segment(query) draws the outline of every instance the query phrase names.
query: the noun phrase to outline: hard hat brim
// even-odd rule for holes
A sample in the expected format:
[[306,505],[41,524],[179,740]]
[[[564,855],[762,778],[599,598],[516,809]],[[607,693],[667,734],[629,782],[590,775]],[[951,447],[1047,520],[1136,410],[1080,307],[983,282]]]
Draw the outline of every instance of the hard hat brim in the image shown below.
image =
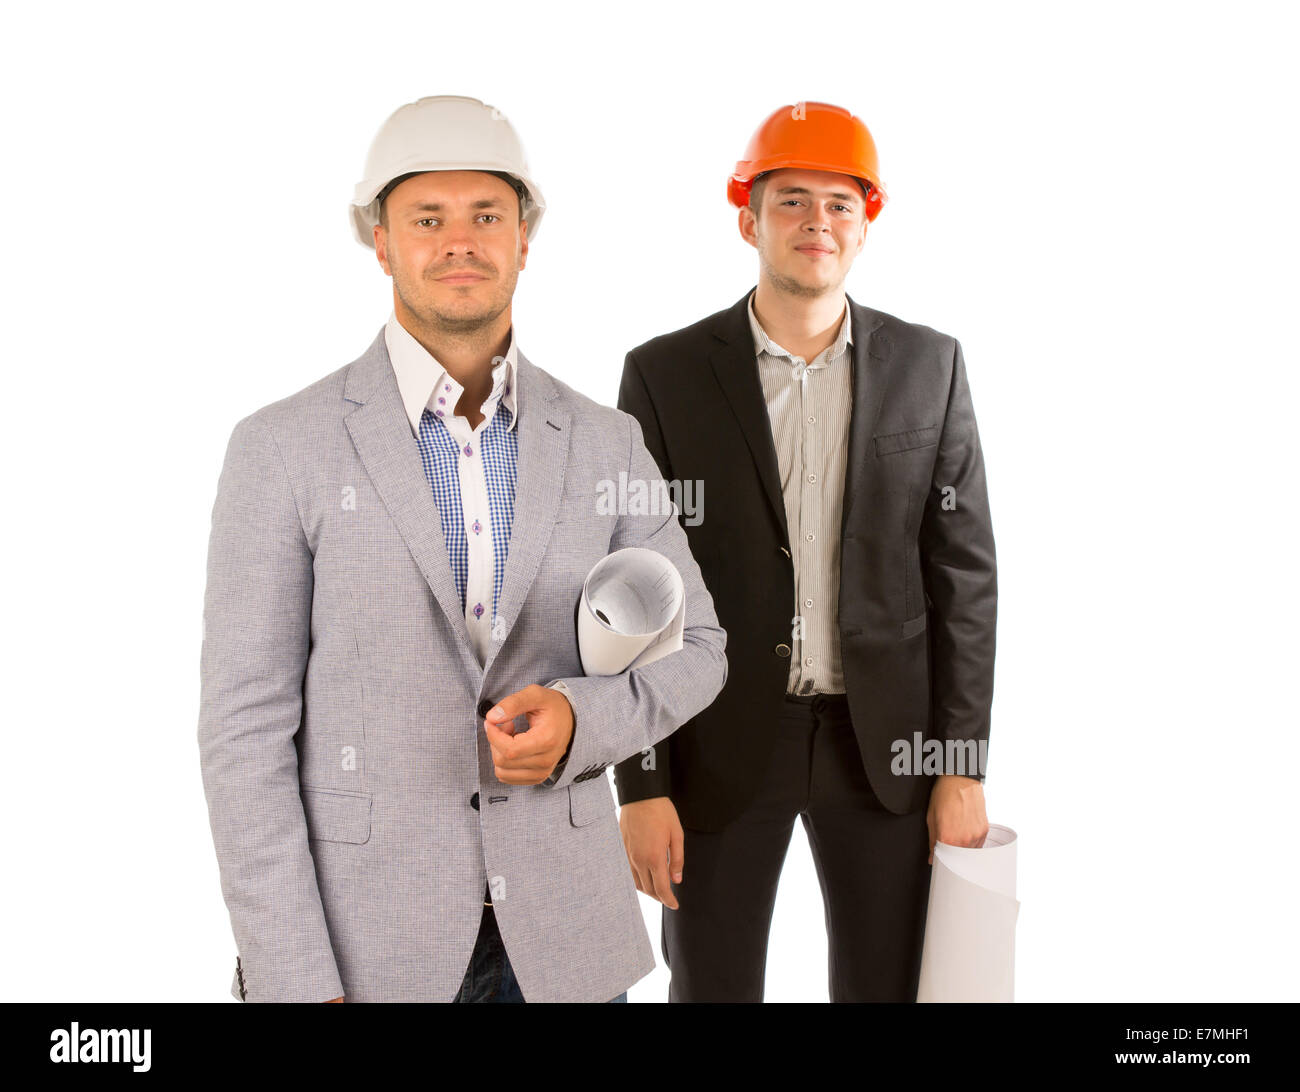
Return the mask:
[[866,213],[869,220],[874,220],[889,197],[879,179],[869,172],[848,170],[841,164],[799,156],[779,155],[758,160],[738,162],[728,182],[728,199],[737,209],[747,204],[753,181],[761,174],[780,169],[807,169],[847,175],[869,183],[873,189],[874,196],[868,196]]

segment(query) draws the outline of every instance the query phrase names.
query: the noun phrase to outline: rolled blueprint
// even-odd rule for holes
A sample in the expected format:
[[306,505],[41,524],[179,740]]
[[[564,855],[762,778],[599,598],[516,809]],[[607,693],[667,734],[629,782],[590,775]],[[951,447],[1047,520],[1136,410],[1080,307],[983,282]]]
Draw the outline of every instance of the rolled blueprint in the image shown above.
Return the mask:
[[982,849],[953,847],[942,843],[935,844],[917,1002],[1013,1002],[1015,928],[1020,904],[1016,898],[1016,833],[1007,827],[991,824]]
[[585,580],[578,611],[578,644],[584,673],[589,676],[612,675],[645,665],[683,647],[685,602],[683,582],[674,565],[659,552],[639,547],[629,547],[612,552],[593,567]]

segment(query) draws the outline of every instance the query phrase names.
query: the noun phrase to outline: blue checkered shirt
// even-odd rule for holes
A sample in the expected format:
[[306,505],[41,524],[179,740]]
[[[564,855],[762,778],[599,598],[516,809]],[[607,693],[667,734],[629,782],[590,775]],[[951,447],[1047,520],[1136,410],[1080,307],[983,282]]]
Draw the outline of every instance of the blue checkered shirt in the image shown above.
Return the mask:
[[[427,408],[423,411],[418,438],[421,461],[439,510],[452,572],[463,610],[477,618],[490,609],[489,619],[498,619],[500,595],[511,534],[517,473],[517,432],[509,428],[513,417],[508,406],[499,401],[490,421],[477,439],[477,451],[472,440],[462,448],[443,420]],[[466,604],[466,590],[469,572],[469,534],[482,531],[477,522],[467,530],[462,507],[459,462],[466,458],[481,458],[488,494],[493,561],[492,604]]]

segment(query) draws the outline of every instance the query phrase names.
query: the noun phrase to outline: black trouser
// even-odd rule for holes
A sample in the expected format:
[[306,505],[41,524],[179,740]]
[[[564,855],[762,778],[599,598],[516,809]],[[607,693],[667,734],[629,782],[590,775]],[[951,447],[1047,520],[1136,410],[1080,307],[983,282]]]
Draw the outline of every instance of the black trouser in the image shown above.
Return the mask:
[[884,809],[869,786],[843,694],[785,699],[778,736],[766,775],[752,804],[720,833],[685,829],[683,883],[672,885],[680,909],[663,909],[663,952],[671,973],[669,1001],[762,1001],[767,945],[778,882],[797,814],[803,820],[822,889],[829,951],[829,992],[831,1001],[916,1001],[930,875],[926,809],[899,816]]

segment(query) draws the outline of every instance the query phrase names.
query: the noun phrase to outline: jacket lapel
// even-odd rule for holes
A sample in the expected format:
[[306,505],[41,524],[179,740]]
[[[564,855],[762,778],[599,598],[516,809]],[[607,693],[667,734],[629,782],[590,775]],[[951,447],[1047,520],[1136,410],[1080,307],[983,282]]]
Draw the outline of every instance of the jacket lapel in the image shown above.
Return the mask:
[[855,500],[863,493],[864,482],[874,466],[872,458],[872,441],[887,385],[892,346],[880,328],[884,319],[882,313],[858,304],[849,297],[853,339],[852,409],[849,436],[849,448],[845,473],[842,528],[848,528]]
[[489,670],[516,620],[531,587],[551,536],[559,503],[569,451],[570,414],[559,399],[552,379],[529,362],[522,352],[517,352],[517,378],[521,389],[518,401],[517,472],[511,535],[495,625],[499,625],[502,639],[491,641],[483,670]]
[[368,350],[351,365],[344,385],[345,423],[363,465],[474,668],[478,666],[461,609],[459,596],[453,579],[438,507],[422,466],[418,445],[413,437],[382,329]]
[[789,538],[777,460],[767,408],[759,379],[752,332],[749,325],[747,308],[750,291],[721,316],[712,333],[716,340],[709,357],[713,370],[745,437],[774,517],[784,536],[788,550]]

